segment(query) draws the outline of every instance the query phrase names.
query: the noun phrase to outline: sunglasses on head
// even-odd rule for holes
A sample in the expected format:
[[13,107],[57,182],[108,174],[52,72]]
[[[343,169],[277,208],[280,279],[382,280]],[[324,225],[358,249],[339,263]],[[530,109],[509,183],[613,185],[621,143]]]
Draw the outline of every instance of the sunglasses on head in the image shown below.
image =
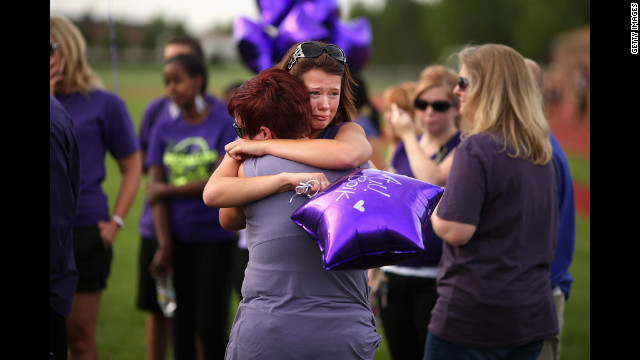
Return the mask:
[[52,56],[55,50],[56,49],[60,46],[59,45],[58,43],[50,43],[50,56]]
[[461,76],[459,76],[458,79],[458,88],[459,86],[460,90],[464,90],[469,84],[469,80]]
[[244,127],[239,126],[238,124],[234,122],[233,125],[235,131],[238,137],[241,138],[243,134],[244,130]]
[[315,42],[305,42],[298,45],[287,67],[287,70],[290,70],[297,60],[299,58],[312,58],[319,57],[325,51],[333,58],[342,63],[346,62],[346,56],[342,49],[337,46],[332,44],[324,45],[319,44]]
[[434,111],[441,112],[445,112],[451,108],[451,106],[455,105],[456,103],[449,102],[445,101],[437,101],[430,103],[426,101],[420,99],[416,99],[414,102],[414,107],[422,111],[426,110],[429,105],[431,105]]

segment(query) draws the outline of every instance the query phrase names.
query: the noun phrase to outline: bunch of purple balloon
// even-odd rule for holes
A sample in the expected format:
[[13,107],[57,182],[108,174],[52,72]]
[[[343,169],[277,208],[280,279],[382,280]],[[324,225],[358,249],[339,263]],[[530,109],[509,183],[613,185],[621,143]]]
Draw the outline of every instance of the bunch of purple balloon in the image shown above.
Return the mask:
[[257,23],[243,16],[236,17],[233,26],[233,37],[242,59],[247,66],[256,73],[269,68],[279,61],[290,47],[299,42],[312,40],[321,41],[334,44],[342,48],[347,56],[347,63],[351,71],[355,73],[365,67],[371,55],[371,42],[372,36],[370,24],[367,18],[360,17],[347,22],[340,21],[340,11],[336,0],[256,0],[260,13],[261,20]]

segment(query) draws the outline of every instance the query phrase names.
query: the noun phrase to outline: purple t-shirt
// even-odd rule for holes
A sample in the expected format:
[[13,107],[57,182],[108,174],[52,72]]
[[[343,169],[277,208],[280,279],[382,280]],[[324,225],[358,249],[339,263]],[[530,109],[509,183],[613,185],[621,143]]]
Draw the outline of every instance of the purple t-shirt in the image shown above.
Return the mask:
[[[177,186],[185,185],[190,182],[209,179],[219,156],[225,156],[224,146],[237,138],[232,125],[233,121],[229,116],[222,116],[214,111],[210,111],[209,116],[199,124],[194,125],[186,123],[181,116],[176,121],[164,121],[156,125],[152,131],[145,162],[145,166],[160,165],[164,167],[166,181]],[[192,243],[203,243],[236,238],[235,233],[223,229],[218,220],[219,209],[206,206],[201,197],[172,197],[167,200],[171,235],[182,241]]]
[[54,97],[50,95],[50,193],[50,308],[65,318],[69,317],[73,298],[76,289],[78,274],[73,251],[73,225],[77,209],[80,179],[80,158],[72,120],[65,109]]
[[[165,96],[161,96],[151,101],[147,106],[143,114],[139,135],[139,142],[141,150],[146,153],[148,149],[150,135],[152,130],[156,124],[166,121],[176,121],[171,115],[169,110],[171,102],[169,98]],[[146,199],[143,203],[143,208],[140,214],[139,225],[139,235],[142,237],[155,237],[155,231],[151,209]],[[224,102],[207,93],[204,97],[212,112],[221,117],[228,117],[233,121],[227,112],[227,106]]]
[[503,144],[486,134],[468,136],[457,148],[447,183],[436,214],[443,219],[474,225],[478,227],[467,244],[455,248],[445,243],[437,278],[439,297],[432,313],[429,331],[442,339],[464,346],[480,348],[508,348],[543,339],[559,333],[549,278],[550,274],[549,266],[554,254],[557,236],[558,213],[556,172],[552,161],[543,166],[532,164],[524,159],[509,157],[513,149],[502,150]]
[[140,149],[136,137],[134,127],[124,101],[111,92],[99,89],[95,89],[86,94],[76,93],[55,96],[68,112],[73,121],[79,149],[81,166],[81,180],[78,210],[74,227],[93,225],[100,221],[109,219],[109,211],[107,197],[100,184],[105,180],[105,159],[107,150],[116,159],[130,155]]

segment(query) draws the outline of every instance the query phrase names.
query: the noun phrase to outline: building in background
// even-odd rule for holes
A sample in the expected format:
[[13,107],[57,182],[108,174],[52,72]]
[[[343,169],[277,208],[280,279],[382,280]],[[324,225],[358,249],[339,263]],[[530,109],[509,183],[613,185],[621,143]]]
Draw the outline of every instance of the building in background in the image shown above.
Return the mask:
[[583,155],[589,156],[590,152],[590,27],[586,26],[559,34],[554,40],[551,46],[551,55],[549,64],[545,74],[545,99],[547,106],[547,115],[550,124],[558,140],[566,150]]

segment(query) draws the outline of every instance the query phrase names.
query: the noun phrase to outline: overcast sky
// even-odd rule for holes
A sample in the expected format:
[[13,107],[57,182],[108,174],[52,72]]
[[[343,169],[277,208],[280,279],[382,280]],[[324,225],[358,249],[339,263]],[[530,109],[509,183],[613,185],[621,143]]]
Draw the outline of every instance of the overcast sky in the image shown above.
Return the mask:
[[[256,0],[50,0],[50,12],[71,17],[79,16],[89,12],[98,19],[107,19],[109,14],[113,15],[114,20],[129,21],[144,23],[155,16],[163,16],[165,20],[171,21],[182,20],[189,30],[197,34],[210,29],[218,22],[224,22],[231,24],[235,17],[242,15],[254,20],[259,20],[259,12]],[[386,0],[337,0],[344,18],[350,4],[357,2],[369,3],[373,6],[381,6]]]

